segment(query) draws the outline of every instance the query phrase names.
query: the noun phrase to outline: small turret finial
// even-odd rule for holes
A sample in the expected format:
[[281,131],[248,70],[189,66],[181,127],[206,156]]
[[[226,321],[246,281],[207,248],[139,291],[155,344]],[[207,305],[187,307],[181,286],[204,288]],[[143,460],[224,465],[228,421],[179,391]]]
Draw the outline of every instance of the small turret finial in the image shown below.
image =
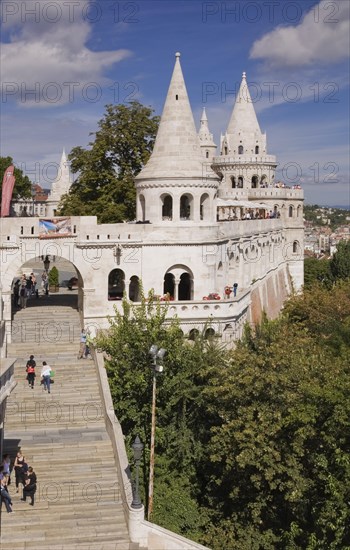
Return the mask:
[[180,58],[181,55],[180,52],[176,52],[175,55],[176,58]]
[[246,73],[245,70],[242,74],[242,79],[246,79]]

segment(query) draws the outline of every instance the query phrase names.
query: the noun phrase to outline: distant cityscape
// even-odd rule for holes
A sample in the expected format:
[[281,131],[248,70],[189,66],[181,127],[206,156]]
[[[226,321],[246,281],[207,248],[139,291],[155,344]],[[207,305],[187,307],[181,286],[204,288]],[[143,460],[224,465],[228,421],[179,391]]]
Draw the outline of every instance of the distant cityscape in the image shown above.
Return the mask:
[[342,240],[350,240],[350,211],[342,207],[310,206],[306,205],[304,211],[305,238],[304,243],[304,247],[305,257],[330,258],[336,251],[338,243]]

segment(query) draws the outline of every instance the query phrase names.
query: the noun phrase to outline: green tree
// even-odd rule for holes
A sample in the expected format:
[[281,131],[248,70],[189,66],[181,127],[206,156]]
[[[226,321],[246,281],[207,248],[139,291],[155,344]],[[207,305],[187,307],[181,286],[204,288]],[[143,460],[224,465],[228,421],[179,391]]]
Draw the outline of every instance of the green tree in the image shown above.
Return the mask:
[[330,288],[333,283],[333,279],[332,274],[330,268],[330,261],[326,259],[306,258],[304,261],[304,286],[307,290],[315,283],[320,282],[326,286],[324,287]]
[[336,279],[346,279],[350,278],[350,240],[346,241],[342,240],[338,244],[336,253],[333,256],[330,262],[330,267],[332,275]]
[[73,184],[69,193],[62,198],[59,213],[65,215],[96,215],[101,223],[114,223],[135,219],[135,193],[134,178],[140,171],[147,161],[152,151],[159,122],[159,117],[152,116],[153,110],[134,101],[127,105],[107,105],[104,117],[98,122],[99,130],[93,134],[95,139],[89,143],[90,149],[79,147],[74,147],[69,156],[73,173],[78,173],[78,177]]
[[[16,179],[14,188],[13,193],[13,199],[26,198],[31,198],[31,189],[32,183],[27,176],[23,175],[23,171],[15,167],[14,174]],[[2,185],[3,177],[6,169],[10,166],[14,164],[12,157],[8,156],[9,157],[0,157],[0,197],[1,199]]]

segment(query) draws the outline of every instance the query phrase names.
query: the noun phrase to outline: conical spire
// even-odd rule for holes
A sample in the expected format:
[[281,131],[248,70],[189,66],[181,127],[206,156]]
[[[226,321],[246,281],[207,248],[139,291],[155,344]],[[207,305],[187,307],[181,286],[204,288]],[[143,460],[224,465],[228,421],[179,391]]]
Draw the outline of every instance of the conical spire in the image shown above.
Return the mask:
[[242,75],[242,80],[238,94],[227,130],[227,134],[236,134],[240,132],[241,135],[261,134],[260,127],[256,115],[253,103],[250,94],[246,78],[246,74],[244,71]]
[[[156,139],[152,154],[148,162],[136,179],[165,178],[203,178],[203,158],[201,152],[197,133],[180,63],[180,54],[176,52],[176,60]],[[205,177],[218,178],[211,170],[205,169]]]
[[211,133],[210,132],[205,108],[203,108],[202,114],[200,122],[200,128],[198,134],[201,146],[206,146],[213,147],[217,148],[213,140],[213,134]]
[[64,194],[68,193],[71,185],[71,182],[69,166],[64,148],[63,150],[58,170],[56,180],[52,184],[52,189],[49,197],[51,200],[55,199],[59,199]]

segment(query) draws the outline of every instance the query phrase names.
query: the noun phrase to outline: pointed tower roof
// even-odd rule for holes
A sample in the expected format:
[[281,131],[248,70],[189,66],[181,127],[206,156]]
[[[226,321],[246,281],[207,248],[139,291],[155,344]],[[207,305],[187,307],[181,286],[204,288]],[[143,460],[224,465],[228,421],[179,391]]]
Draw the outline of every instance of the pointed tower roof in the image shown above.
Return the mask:
[[[156,139],[152,154],[147,164],[136,178],[138,180],[158,178],[203,178],[204,169],[202,156],[197,133],[180,63],[180,53],[175,53],[176,60]],[[214,172],[206,167],[205,172],[205,178],[217,178]]]
[[209,128],[208,121],[205,108],[203,108],[202,114],[200,122],[200,128],[198,134],[201,146],[209,146],[216,147],[216,146],[213,140],[213,134],[211,134]]
[[54,200],[60,199],[61,196],[69,191],[71,184],[69,165],[66,156],[65,149],[63,149],[59,167],[57,172],[57,176],[55,180],[52,184],[52,188],[49,197],[50,200],[56,199]]
[[250,94],[246,78],[246,73],[243,71],[242,79],[238,95],[236,99],[232,114],[229,123],[226,134],[234,134],[239,132],[243,135],[245,133],[250,134],[261,133],[260,127],[256,115],[253,103]]

